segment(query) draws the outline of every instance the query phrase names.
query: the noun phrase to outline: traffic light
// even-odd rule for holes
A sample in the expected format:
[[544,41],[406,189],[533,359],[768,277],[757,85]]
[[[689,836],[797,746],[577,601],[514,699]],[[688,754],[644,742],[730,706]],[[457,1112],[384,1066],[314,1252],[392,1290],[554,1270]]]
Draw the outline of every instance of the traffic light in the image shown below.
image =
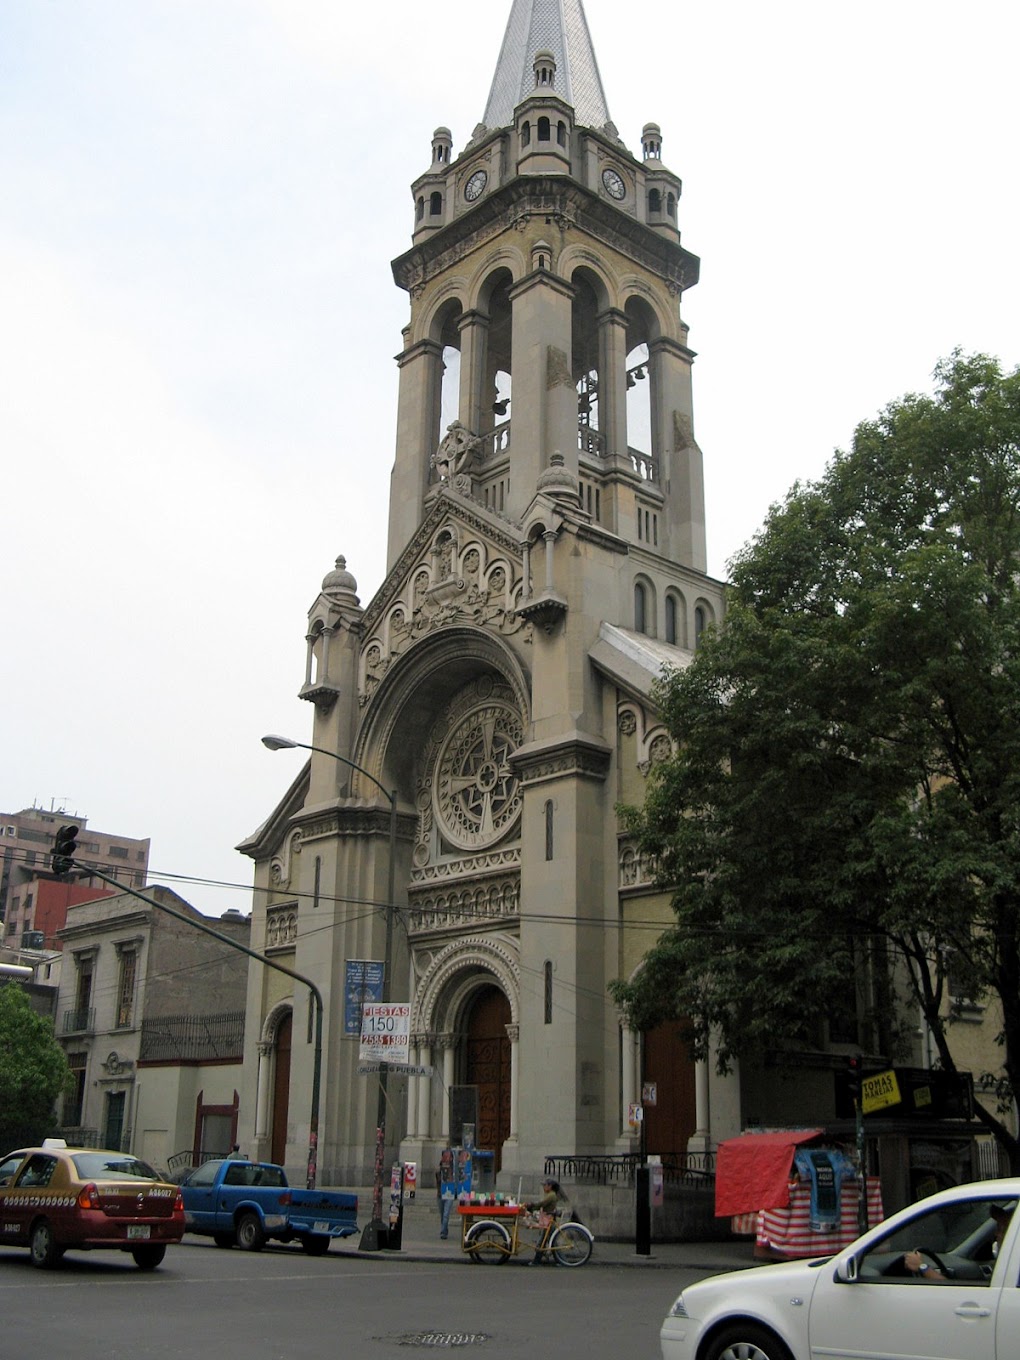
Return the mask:
[[74,867],[73,862],[77,849],[77,840],[80,830],[79,826],[72,824],[61,826],[56,834],[51,859],[51,866],[54,873],[60,875],[65,875]]
[[847,1062],[847,1088],[854,1106],[859,1108],[862,1095],[862,1085],[863,1065],[862,1055],[848,1055]]

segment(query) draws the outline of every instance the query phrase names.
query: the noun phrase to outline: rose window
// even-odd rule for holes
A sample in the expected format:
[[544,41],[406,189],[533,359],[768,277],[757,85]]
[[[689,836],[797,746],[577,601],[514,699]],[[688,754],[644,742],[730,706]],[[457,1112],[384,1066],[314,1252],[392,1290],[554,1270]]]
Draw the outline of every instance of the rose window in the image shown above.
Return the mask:
[[524,738],[520,718],[510,706],[491,701],[472,709],[454,725],[439,754],[434,788],[436,815],[445,837],[459,848],[468,849],[492,844],[507,833],[519,816],[521,805],[519,783],[510,766],[510,757]]

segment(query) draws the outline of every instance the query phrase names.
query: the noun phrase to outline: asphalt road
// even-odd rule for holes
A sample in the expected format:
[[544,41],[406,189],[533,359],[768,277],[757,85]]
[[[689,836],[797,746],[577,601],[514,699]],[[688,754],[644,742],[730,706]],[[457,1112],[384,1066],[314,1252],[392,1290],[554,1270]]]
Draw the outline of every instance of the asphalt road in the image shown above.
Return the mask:
[[187,1238],[154,1274],[139,1272],[127,1256],[116,1253],[67,1254],[61,1267],[49,1273],[31,1268],[27,1252],[0,1248],[0,1360],[167,1360],[185,1355],[191,1360],[375,1360],[441,1351],[467,1357],[540,1360],[555,1353],[567,1360],[658,1360],[658,1327],[676,1291],[700,1276],[699,1272],[602,1268],[525,1267],[516,1260],[497,1267],[469,1263],[435,1264],[332,1251],[323,1258],[308,1258],[297,1248],[272,1248],[255,1255]]

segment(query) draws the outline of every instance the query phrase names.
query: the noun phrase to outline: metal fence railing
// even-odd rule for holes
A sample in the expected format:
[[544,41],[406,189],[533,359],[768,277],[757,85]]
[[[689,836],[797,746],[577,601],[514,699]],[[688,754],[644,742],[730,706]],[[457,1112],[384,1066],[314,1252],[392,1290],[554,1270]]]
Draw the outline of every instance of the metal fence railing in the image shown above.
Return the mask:
[[[623,1186],[634,1184],[637,1171],[643,1164],[641,1154],[587,1155],[564,1155],[548,1154],[544,1160],[544,1175],[563,1181],[596,1185]],[[665,1153],[660,1155],[664,1183],[713,1186],[715,1178],[715,1152],[701,1152]]]

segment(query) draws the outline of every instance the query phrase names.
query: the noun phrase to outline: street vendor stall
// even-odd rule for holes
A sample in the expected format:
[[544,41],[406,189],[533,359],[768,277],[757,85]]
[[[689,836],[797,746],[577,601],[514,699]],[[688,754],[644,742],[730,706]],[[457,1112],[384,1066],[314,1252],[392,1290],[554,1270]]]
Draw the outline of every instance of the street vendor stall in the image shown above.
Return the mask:
[[[732,1217],[736,1231],[755,1232],[755,1255],[783,1259],[831,1253],[852,1242],[859,1233],[858,1216],[860,1182],[855,1164],[837,1147],[821,1145],[822,1130],[816,1128],[745,1134],[720,1143],[717,1154],[716,1215]],[[868,1177],[866,1187],[868,1224],[874,1225],[883,1218],[881,1194],[877,1178]]]

